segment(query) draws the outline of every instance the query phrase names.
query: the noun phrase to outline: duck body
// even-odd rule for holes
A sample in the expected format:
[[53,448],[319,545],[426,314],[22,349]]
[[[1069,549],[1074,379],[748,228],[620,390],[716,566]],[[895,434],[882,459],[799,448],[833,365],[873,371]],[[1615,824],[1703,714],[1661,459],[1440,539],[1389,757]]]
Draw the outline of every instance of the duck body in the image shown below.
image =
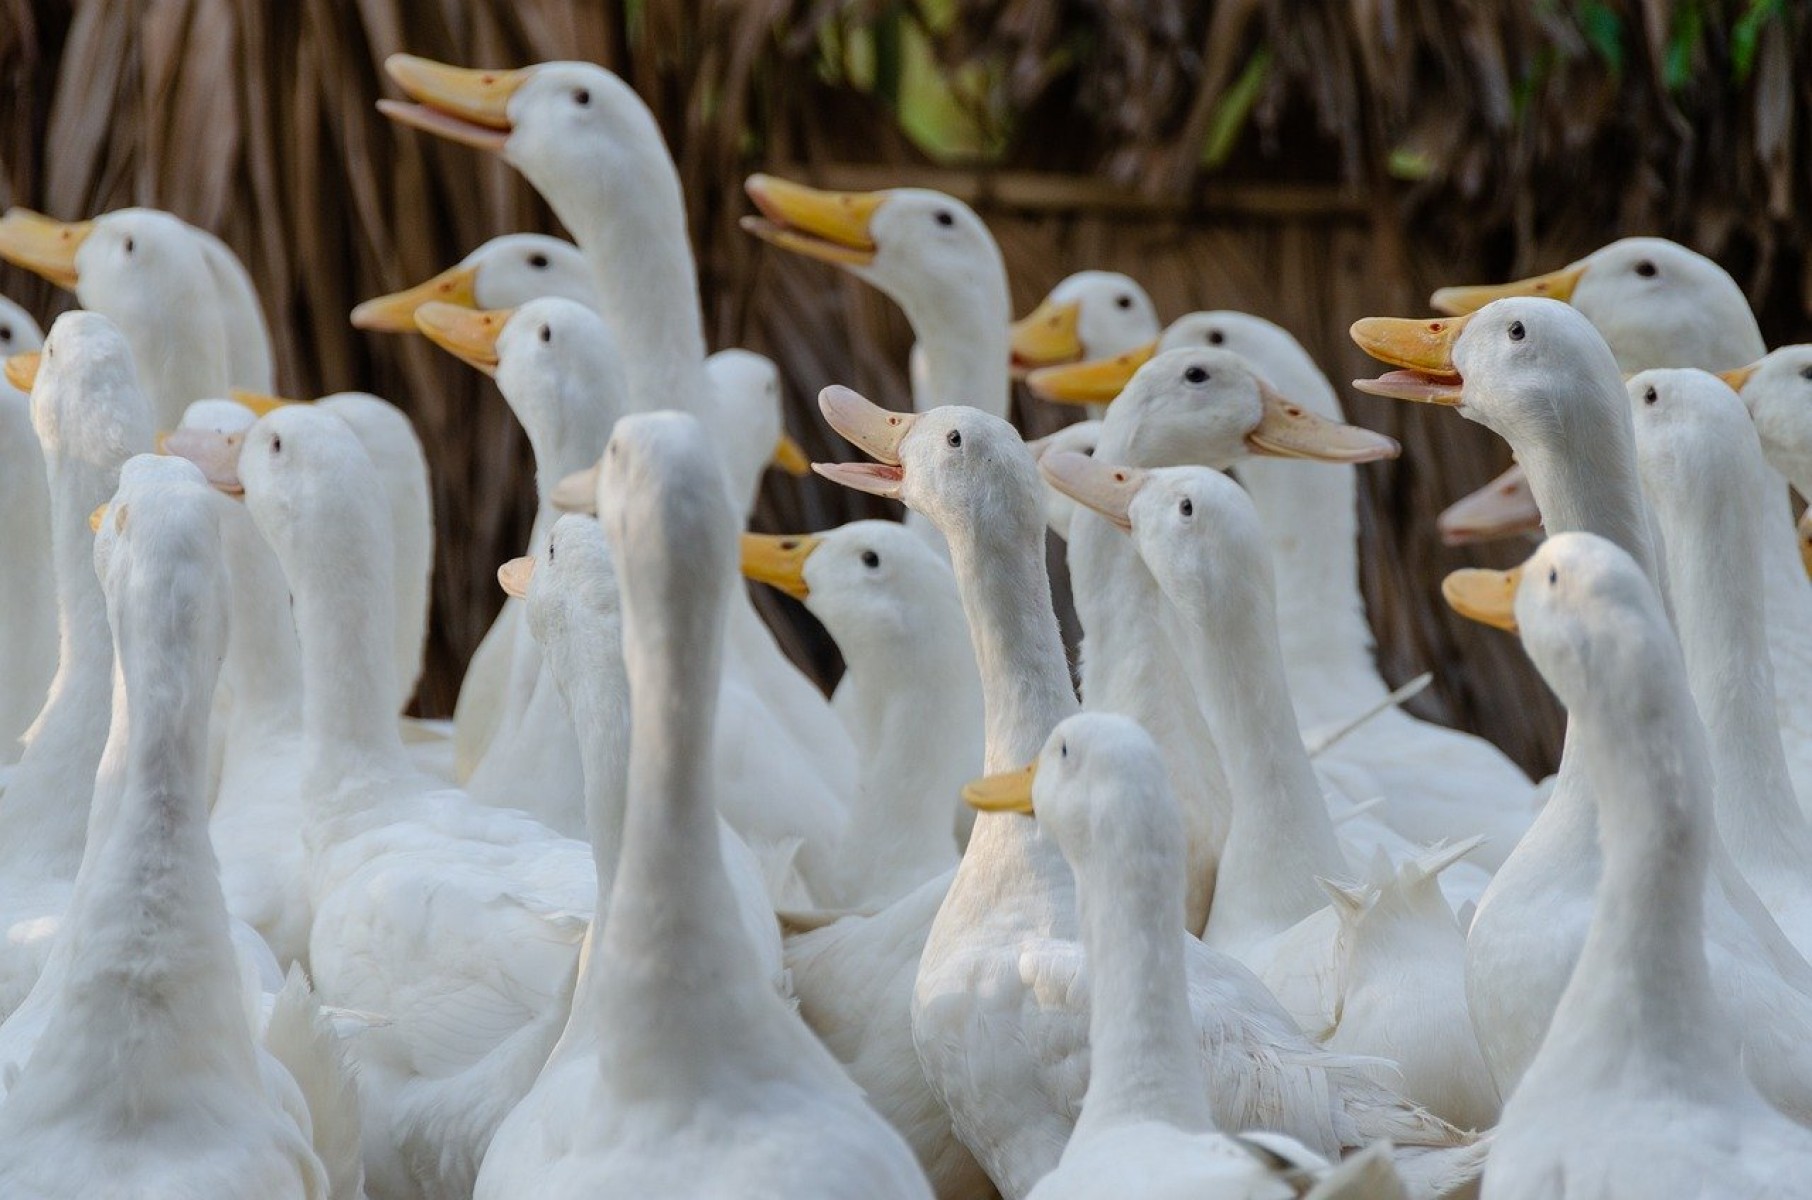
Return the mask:
[[[43,457],[31,419],[29,396],[0,378],[0,514],[0,554],[10,565],[0,585],[0,604],[8,615],[0,627],[0,738],[0,767],[16,762],[22,751],[22,739],[41,710],[56,664],[56,605],[50,541],[49,499]],[[22,308],[0,295],[0,354],[11,355],[36,351],[43,341],[38,327]]]

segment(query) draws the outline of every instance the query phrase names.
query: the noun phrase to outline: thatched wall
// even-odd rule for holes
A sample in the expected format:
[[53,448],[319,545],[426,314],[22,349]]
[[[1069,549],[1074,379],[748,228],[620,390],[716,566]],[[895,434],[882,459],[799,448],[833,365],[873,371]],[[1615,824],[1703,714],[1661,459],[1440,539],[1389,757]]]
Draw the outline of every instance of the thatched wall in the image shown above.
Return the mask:
[[[1434,285],[1555,265],[1624,232],[1667,233],[1721,258],[1751,290],[1771,341],[1805,339],[1812,282],[1794,209],[1805,202],[1806,118],[1812,110],[1812,23],[1793,3],[1507,2],[1230,0],[1173,5],[1141,0],[716,0],[485,0],[464,4],[409,0],[0,0],[0,199],[75,218],[134,203],[168,208],[227,237],[252,267],[277,334],[283,387],[300,395],[360,386],[393,398],[413,415],[433,458],[440,544],[425,712],[448,711],[462,664],[499,602],[490,572],[523,541],[531,509],[526,442],[489,384],[420,340],[357,334],[344,320],[355,301],[423,278],[498,231],[552,227],[544,208],[502,165],[389,125],[375,114],[384,55],[401,49],[486,66],[570,56],[602,62],[629,77],[662,119],[686,183],[713,346],[743,344],[775,354],[788,378],[792,427],[818,455],[841,454],[806,401],[824,382],[843,381],[901,401],[907,329],[886,301],[824,267],[780,257],[736,232],[744,173],[773,164],[827,182],[929,181],[969,197],[1001,237],[1019,309],[1073,268],[1116,267],[1145,280],[1166,317],[1206,306],[1248,309],[1292,327],[1338,382],[1365,368],[1342,331],[1357,315],[1414,311]],[[1555,711],[1510,639],[1466,626],[1442,610],[1435,588],[1448,567],[1514,555],[1445,553],[1430,534],[1435,511],[1503,466],[1505,450],[1461,420],[1348,395],[1351,416],[1405,441],[1401,463],[1366,469],[1364,576],[1388,676],[1439,673],[1421,708],[1487,732],[1532,767],[1550,764],[1558,742]],[[922,44],[962,87],[953,100],[967,144],[930,146],[970,166],[934,168],[896,116],[912,104],[900,46]],[[769,528],[827,525],[869,511],[855,495],[814,482],[771,482],[759,522]],[[801,658],[828,672],[835,658],[799,609],[767,596]],[[45,284],[0,268],[0,288],[48,317],[68,301]],[[1061,419],[1036,404],[1021,407],[1029,430]]]

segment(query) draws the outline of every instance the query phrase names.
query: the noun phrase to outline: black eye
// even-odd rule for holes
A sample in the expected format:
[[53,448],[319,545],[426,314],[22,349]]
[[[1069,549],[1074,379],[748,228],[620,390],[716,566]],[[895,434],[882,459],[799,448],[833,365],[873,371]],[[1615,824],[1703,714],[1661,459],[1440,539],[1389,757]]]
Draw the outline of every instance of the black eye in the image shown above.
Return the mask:
[[0,340],[11,342],[13,336],[13,332],[10,326],[0,325]]
[[1511,341],[1522,341],[1525,336],[1525,329],[1521,321],[1513,321],[1508,328],[1507,332]]
[[954,448],[962,446],[962,437],[960,431],[952,429],[946,435],[947,444]]
[[1133,300],[1131,296],[1126,294],[1121,294],[1116,299],[1116,304],[1118,308],[1125,310],[1131,308],[1133,304]]
[[954,215],[948,210],[939,210],[935,215],[935,219],[938,224],[946,227],[953,226],[955,221]]
[[1658,269],[1652,261],[1646,260],[1641,260],[1635,265],[1634,270],[1639,276],[1646,277],[1653,277],[1658,274]]
[[1208,344],[1217,346],[1223,344],[1225,340],[1225,336],[1223,332],[1217,329],[1213,329],[1206,332],[1205,339]]
[[1649,386],[1645,390],[1643,398],[1646,404],[1652,405],[1656,403],[1658,399],[1657,389],[1653,386]]
[[548,547],[547,556],[550,566],[555,561],[556,551],[556,544],[550,540]]
[[1557,584],[1558,573],[1557,569],[1551,568],[1548,574],[1548,583],[1552,586]]
[[551,327],[544,323],[539,327],[539,337],[542,342],[546,343],[551,342],[552,336]]
[[1197,364],[1186,369],[1184,373],[1185,381],[1192,384],[1200,384],[1206,382],[1210,377],[1208,371]]
[[584,107],[589,105],[591,98],[590,90],[584,89],[578,89],[573,94],[574,101],[579,107]]
[[1812,365],[1802,368],[1800,374],[1803,379],[1812,380]]
[[1191,517],[1193,514],[1193,503],[1190,498],[1185,497],[1180,500],[1179,507],[1180,514],[1185,517]]
[[274,434],[271,440],[271,448],[273,454],[280,453],[282,449],[282,440],[280,436]]
[[530,266],[537,269],[545,269],[549,264],[549,260],[545,254],[537,253],[530,256],[528,260]]
[[126,237],[124,244],[124,249],[125,253],[130,254],[134,253],[135,249],[135,240],[131,237]]
[[1060,758],[1067,758],[1067,740],[1062,740],[1059,747]]
[[871,569],[878,568],[880,560],[878,554],[871,549],[869,550],[864,550],[861,555],[861,560],[864,566]]

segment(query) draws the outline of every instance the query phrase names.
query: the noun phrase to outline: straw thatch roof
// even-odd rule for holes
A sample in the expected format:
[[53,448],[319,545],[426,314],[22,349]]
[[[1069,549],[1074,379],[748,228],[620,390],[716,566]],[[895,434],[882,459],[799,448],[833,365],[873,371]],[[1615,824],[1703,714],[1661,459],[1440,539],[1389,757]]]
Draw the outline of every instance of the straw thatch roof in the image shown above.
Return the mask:
[[[1749,289],[1771,340],[1801,340],[1812,284],[1795,210],[1805,202],[1807,119],[1812,113],[1812,15],[1787,0],[1212,0],[643,0],[602,5],[581,0],[293,0],[0,0],[0,199],[74,218],[133,203],[164,207],[226,236],[254,271],[276,333],[282,385],[295,394],[361,386],[393,398],[414,416],[432,457],[441,540],[425,711],[448,711],[461,665],[499,602],[489,572],[522,544],[530,514],[526,443],[489,384],[419,340],[356,334],[344,318],[355,301],[422,279],[495,232],[552,226],[544,207],[503,165],[389,125],[376,114],[383,56],[402,49],[455,62],[500,66],[557,57],[594,59],[626,75],[661,119],[685,181],[713,345],[746,344],[776,355],[789,385],[792,427],[819,456],[840,454],[804,400],[833,379],[903,399],[904,321],[882,298],[816,264],[784,259],[736,233],[742,175],[767,166],[830,182],[925,182],[964,194],[999,233],[1021,309],[1070,269],[1113,266],[1145,279],[1166,316],[1206,306],[1250,309],[1292,327],[1338,381],[1363,367],[1342,330],[1366,311],[1416,311],[1432,285],[1555,265],[1624,232],[1666,233],[1722,259]],[[1489,732],[1532,766],[1551,761],[1557,744],[1554,710],[1509,639],[1465,627],[1438,606],[1439,572],[1471,559],[1434,546],[1429,525],[1438,506],[1501,468],[1505,451],[1462,422],[1354,397],[1352,415],[1404,438],[1404,462],[1365,471],[1365,579],[1388,675],[1441,674],[1424,708]],[[790,481],[770,484],[761,524],[817,527],[873,510],[852,494]],[[799,609],[770,597],[800,658],[828,672],[835,654]],[[47,317],[68,299],[8,268],[0,287]],[[1023,422],[1042,429],[1060,418],[1027,404]]]

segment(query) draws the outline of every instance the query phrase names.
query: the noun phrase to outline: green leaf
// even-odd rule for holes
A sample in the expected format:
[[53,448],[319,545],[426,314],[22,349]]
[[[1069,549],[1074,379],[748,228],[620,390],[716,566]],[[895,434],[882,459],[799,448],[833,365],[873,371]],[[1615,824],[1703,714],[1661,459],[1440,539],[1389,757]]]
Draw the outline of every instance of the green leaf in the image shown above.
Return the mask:
[[1577,17],[1580,28],[1587,41],[1603,60],[1614,74],[1620,74],[1624,66],[1623,21],[1617,11],[1601,0],[1586,0],[1578,6]]
[[1669,91],[1679,91],[1692,81],[1693,69],[1696,53],[1703,36],[1703,11],[1697,0],[1687,0],[1677,11],[1676,19],[1667,43],[1664,64],[1664,82]]
[[1746,82],[1752,73],[1761,30],[1769,22],[1783,16],[1785,9],[1784,0],[1752,0],[1747,9],[1735,23],[1731,32],[1731,54],[1734,78],[1740,84]]
[[1202,153],[1202,164],[1210,170],[1223,165],[1232,152],[1268,77],[1273,57],[1269,47],[1261,47],[1254,53],[1237,79],[1217,101],[1211,113]]

